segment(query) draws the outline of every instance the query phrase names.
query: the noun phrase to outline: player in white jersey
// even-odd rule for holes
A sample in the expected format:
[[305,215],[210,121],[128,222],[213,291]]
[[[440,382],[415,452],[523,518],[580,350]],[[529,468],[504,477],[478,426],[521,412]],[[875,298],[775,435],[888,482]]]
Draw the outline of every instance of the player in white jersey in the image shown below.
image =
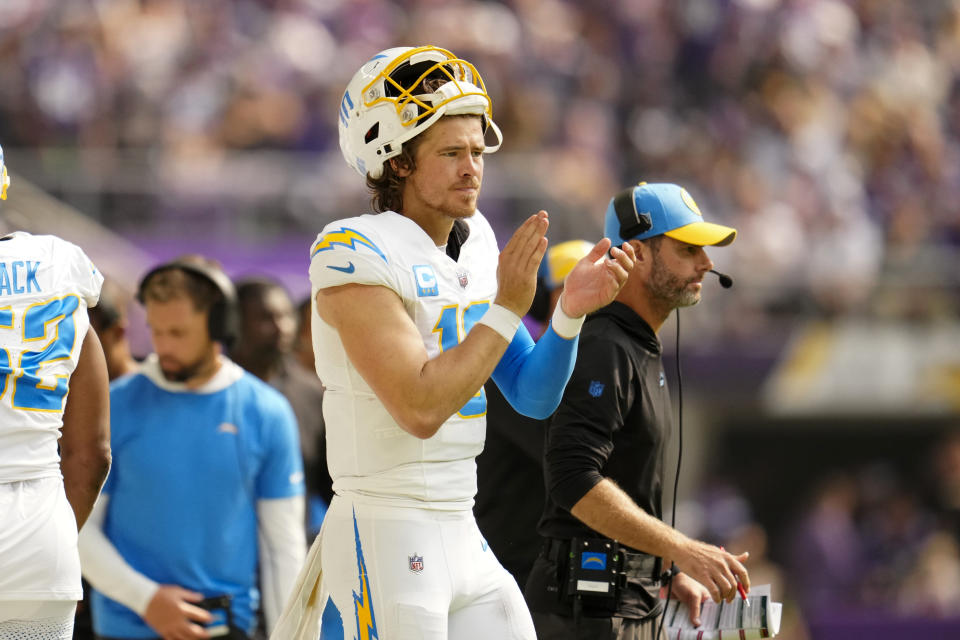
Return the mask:
[[[57,640],[71,638],[76,601],[82,597],[77,535],[92,508],[110,467],[108,383],[104,355],[95,333],[89,330],[87,308],[96,304],[103,278],[80,248],[57,237],[17,232],[0,237],[0,640],[25,639]],[[0,149],[0,195],[4,200],[9,182]]]
[[[614,299],[632,265],[632,250],[612,249],[604,238],[572,272],[550,328],[536,346],[520,322],[534,295],[537,269],[546,248],[547,214],[542,211],[526,220],[500,253],[488,221],[475,209],[483,174],[483,155],[499,148],[500,133],[492,119],[491,101],[473,65],[440,48],[420,47],[387,49],[366,62],[347,87],[340,109],[340,144],[347,162],[367,178],[378,214],[338,220],[325,228],[312,247],[310,272],[314,303],[313,333],[318,373],[326,387],[324,414],[327,426],[328,461],[336,493],[295,593],[273,635],[274,639],[316,638],[322,612],[321,638],[427,638],[431,639],[534,638],[533,626],[517,585],[498,562],[479,533],[471,511],[476,485],[475,457],[483,448],[486,406],[483,384],[491,375],[517,410],[541,418],[551,414],[571,373],[582,316]],[[488,130],[499,139],[494,147],[484,143]]]

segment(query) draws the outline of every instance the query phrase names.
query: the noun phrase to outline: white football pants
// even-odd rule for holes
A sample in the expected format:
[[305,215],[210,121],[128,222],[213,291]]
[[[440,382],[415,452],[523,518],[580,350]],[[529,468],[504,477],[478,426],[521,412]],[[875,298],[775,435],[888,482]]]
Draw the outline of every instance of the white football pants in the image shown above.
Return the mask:
[[405,640],[536,640],[534,627],[520,590],[511,575],[500,565],[481,534],[471,511],[446,512],[373,505],[336,495],[327,513],[320,533],[322,573],[320,598],[329,597],[323,616],[322,640],[343,638]]

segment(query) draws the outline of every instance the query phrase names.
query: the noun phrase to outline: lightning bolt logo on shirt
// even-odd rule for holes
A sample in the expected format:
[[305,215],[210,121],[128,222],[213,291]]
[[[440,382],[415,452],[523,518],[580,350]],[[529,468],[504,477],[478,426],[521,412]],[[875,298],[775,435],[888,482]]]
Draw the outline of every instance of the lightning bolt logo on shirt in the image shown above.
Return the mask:
[[357,251],[358,246],[365,246],[374,252],[386,262],[388,261],[385,255],[374,242],[362,234],[353,229],[342,227],[338,230],[327,233],[315,243],[311,252],[311,259],[316,256],[319,252],[333,249],[337,245],[345,247],[353,251]]
[[357,624],[357,640],[366,640],[379,639],[375,620],[375,616],[370,596],[369,581],[362,549],[355,512],[353,513],[359,581],[359,595],[355,590],[353,594]]

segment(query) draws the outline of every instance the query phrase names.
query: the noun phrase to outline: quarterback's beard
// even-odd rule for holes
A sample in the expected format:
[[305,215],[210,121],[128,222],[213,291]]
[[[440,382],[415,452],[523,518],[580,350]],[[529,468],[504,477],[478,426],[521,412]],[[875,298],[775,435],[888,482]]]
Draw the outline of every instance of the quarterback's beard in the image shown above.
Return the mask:
[[[458,219],[471,217],[476,213],[477,207],[477,195],[469,199],[463,199],[462,204],[458,203],[454,206],[447,206],[441,207],[441,211],[450,218]],[[470,185],[478,189],[479,185]]]
[[[417,209],[424,209],[448,218],[455,219],[468,218],[476,214],[480,186],[480,182],[476,180],[465,181],[440,192],[425,187],[419,176],[410,176],[410,202],[404,202],[404,207],[411,204]],[[466,196],[456,190],[465,187],[471,187],[477,190],[472,196]]]

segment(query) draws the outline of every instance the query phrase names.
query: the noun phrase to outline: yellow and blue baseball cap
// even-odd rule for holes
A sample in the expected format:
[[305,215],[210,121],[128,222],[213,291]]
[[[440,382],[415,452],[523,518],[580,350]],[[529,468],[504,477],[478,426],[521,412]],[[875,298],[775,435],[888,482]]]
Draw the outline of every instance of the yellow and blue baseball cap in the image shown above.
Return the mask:
[[538,277],[542,278],[548,289],[553,290],[563,285],[566,277],[581,259],[587,255],[595,245],[585,240],[570,240],[549,248],[540,265]]
[[733,242],[737,233],[736,229],[704,221],[702,213],[691,195],[683,188],[674,183],[642,183],[624,190],[612,198],[606,212],[604,233],[616,247],[631,239],[644,239],[660,235],[664,235],[692,245],[703,246],[726,246]]

